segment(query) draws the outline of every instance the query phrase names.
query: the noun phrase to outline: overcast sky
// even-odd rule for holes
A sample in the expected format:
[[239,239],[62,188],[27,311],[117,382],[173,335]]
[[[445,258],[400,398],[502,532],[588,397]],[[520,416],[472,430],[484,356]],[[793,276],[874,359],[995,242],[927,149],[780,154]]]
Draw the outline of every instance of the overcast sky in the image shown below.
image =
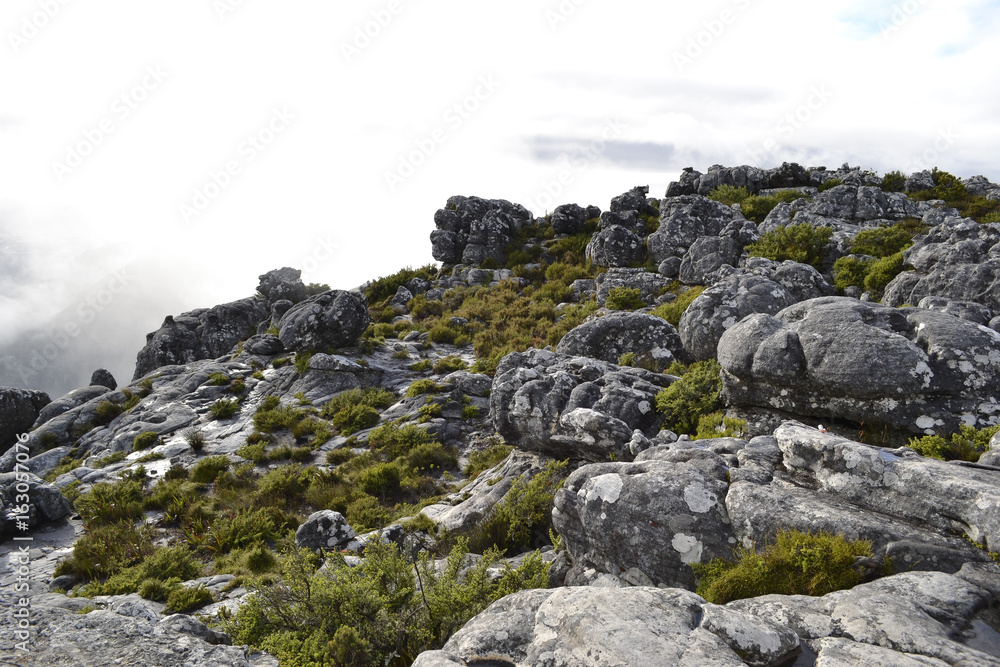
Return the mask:
[[131,358],[165,315],[251,295],[262,272],[287,265],[305,269],[304,279],[346,289],[403,267],[429,263],[433,214],[453,193],[510,199],[540,214],[562,202],[607,206],[612,196],[640,184],[659,197],[683,167],[748,164],[771,168],[786,160],[834,168],[847,161],[879,172],[939,166],[963,177],[981,173],[1000,181],[996,34],[1000,34],[1000,1],[807,2],[784,0],[724,0],[696,3],[661,0],[510,0],[488,3],[465,0],[378,0],[347,2],[248,0],[4,0],[0,14],[0,319],[6,340],[60,312],[86,331],[85,309],[115,312],[130,304],[121,344]]

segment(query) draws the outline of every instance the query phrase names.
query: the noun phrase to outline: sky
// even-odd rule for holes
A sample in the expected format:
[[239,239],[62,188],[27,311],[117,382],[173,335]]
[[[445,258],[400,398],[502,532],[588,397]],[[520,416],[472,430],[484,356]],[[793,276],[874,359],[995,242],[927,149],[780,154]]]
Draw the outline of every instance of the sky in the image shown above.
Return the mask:
[[0,384],[40,387],[56,393],[88,382],[91,369],[106,365],[122,383],[131,377],[136,352],[165,316],[250,296],[262,273],[285,265],[303,269],[303,280],[346,290],[402,268],[430,263],[434,211],[456,194],[509,199],[541,215],[563,202],[608,206],[610,198],[640,184],[659,197],[685,166],[704,171],[713,164],[776,167],[784,161],[834,168],[846,162],[874,170],[911,172],[936,166],[964,177],[981,174],[1000,182],[999,61],[992,38],[1000,27],[998,0],[919,0],[808,3],[783,0],[720,0],[696,3],[661,0],[552,0],[371,0],[350,2],[239,0],[3,0],[0,16],[0,354],[22,368],[14,377],[0,365]]

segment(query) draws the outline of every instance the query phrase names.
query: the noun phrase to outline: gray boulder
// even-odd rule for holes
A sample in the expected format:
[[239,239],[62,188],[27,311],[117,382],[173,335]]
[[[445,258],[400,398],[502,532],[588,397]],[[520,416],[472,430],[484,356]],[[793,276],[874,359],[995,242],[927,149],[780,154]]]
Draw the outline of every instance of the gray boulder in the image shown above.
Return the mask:
[[332,510],[322,510],[313,513],[297,529],[295,535],[295,543],[297,547],[315,550],[333,550],[338,549],[350,543],[356,537],[356,533],[341,514]]
[[682,315],[678,328],[684,347],[695,360],[706,360],[715,357],[719,341],[725,332],[749,315],[756,313],[777,313],[795,302],[782,285],[757,275],[737,274],[723,280],[708,288],[694,300]]
[[280,269],[276,269],[260,276],[257,291],[264,296],[267,301],[272,304],[278,301],[285,300],[297,303],[305,299],[307,290],[301,279],[301,270],[285,267]]
[[886,218],[888,214],[888,201],[881,188],[872,186],[859,187],[845,184],[836,186],[814,196],[811,202],[805,206],[804,211],[811,214],[854,222]]
[[0,387],[0,453],[5,452],[17,442],[19,436],[29,431],[41,412],[51,401],[48,395],[43,392],[5,387]]
[[679,273],[679,281],[688,285],[703,285],[709,282],[711,275],[724,265],[737,266],[742,252],[742,248],[737,241],[727,236],[719,237],[699,237],[684,256]]
[[617,312],[590,320],[574,328],[563,337],[556,349],[558,353],[574,356],[589,357],[617,364],[622,355],[630,352],[635,354],[638,362],[647,361],[653,363],[660,369],[668,367],[676,360],[685,360],[687,356],[676,329],[671,324],[656,316],[641,313]]
[[640,215],[657,215],[658,211],[650,202],[647,197],[649,190],[649,186],[637,186],[627,192],[617,196],[612,199],[610,205],[611,212],[624,212],[633,211]]
[[45,406],[39,413],[34,426],[38,427],[56,417],[95,398],[110,393],[110,389],[102,385],[92,385],[87,387],[74,390]]
[[666,199],[661,203],[659,228],[646,239],[649,253],[657,264],[670,257],[682,257],[699,237],[707,237],[717,236],[738,216],[731,207],[699,195],[687,195]]
[[613,267],[626,267],[642,260],[646,254],[642,239],[632,231],[625,227],[616,224],[607,227],[594,234],[586,248],[586,258],[598,266]]
[[704,450],[687,450],[665,453],[656,452],[655,448],[642,452],[634,463],[605,463],[585,466],[572,473],[556,497],[552,517],[554,526],[561,536],[574,564],[566,583],[583,582],[589,569],[615,577],[633,585],[661,585],[694,589],[696,577],[690,565],[729,556],[736,543],[725,508],[726,468],[718,456]]
[[269,356],[277,354],[285,350],[284,345],[279,338],[271,334],[264,333],[253,336],[246,340],[243,348],[243,352],[253,355]]
[[[24,534],[17,521],[25,520],[29,528],[48,522],[60,520],[70,513],[70,504],[58,489],[32,474],[23,472],[0,473],[0,533],[5,532],[12,534]],[[27,485],[27,491],[23,490],[23,485]],[[27,496],[27,502],[23,501],[23,496]]]
[[723,333],[718,346],[718,357],[723,369],[723,396],[727,405],[763,408],[822,419],[838,418],[875,427],[888,426],[919,434],[955,431],[960,423],[983,426],[995,424],[1000,408],[1000,333],[941,312],[921,309],[901,310],[842,297],[827,297],[799,303],[773,315],[760,314],[749,317]]
[[92,375],[90,382],[90,386],[101,386],[113,390],[117,388],[117,382],[109,370],[101,368],[95,371]]
[[585,357],[575,357],[537,349],[508,354],[498,365],[490,396],[490,416],[499,433],[511,444],[522,450],[537,452],[558,459],[568,458],[603,461],[613,455],[619,460],[629,460],[633,456],[628,447],[635,428],[651,435],[658,431],[659,419],[654,409],[656,393],[674,379],[637,368],[628,368]]
[[916,307],[939,311],[980,325],[987,326],[993,317],[992,311],[987,307],[978,303],[967,301],[957,301],[941,297],[931,296],[920,300]]
[[599,275],[596,280],[597,293],[596,297],[599,306],[603,307],[612,289],[622,287],[635,289],[639,291],[640,298],[648,305],[653,305],[670,285],[672,281],[665,276],[639,268],[612,267],[606,272]]
[[505,247],[513,240],[514,234],[531,221],[531,214],[523,206],[504,200],[488,200],[477,197],[454,196],[449,198],[445,208],[437,211],[434,218],[436,228],[431,234],[433,258],[446,264],[463,263],[477,265],[489,258],[503,263]]
[[137,356],[136,368],[133,380],[140,379],[160,367],[170,365],[181,365],[203,359],[215,359],[228,353],[239,342],[255,334],[259,324],[270,316],[270,309],[265,299],[252,297],[208,308],[191,311],[176,317],[168,316],[160,329],[147,335],[145,345]]
[[324,351],[328,349],[349,346],[358,339],[370,323],[367,300],[360,293],[332,290],[312,297],[294,306],[286,312],[279,323],[279,339],[286,349],[298,351]]
[[565,204],[556,207],[551,215],[550,222],[556,234],[576,234],[582,231],[587,220],[599,217],[601,213],[600,209],[594,206],[584,208],[575,204]]

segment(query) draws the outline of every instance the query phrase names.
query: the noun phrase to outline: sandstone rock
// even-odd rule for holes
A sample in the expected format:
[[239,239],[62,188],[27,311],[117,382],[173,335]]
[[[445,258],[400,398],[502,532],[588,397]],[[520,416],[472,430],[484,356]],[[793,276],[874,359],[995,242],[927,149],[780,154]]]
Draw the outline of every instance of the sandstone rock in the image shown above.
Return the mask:
[[111,373],[107,370],[102,368],[97,370],[91,375],[90,386],[101,386],[113,390],[117,388],[117,382]]
[[564,336],[557,347],[559,353],[574,356],[589,357],[615,363],[626,353],[634,353],[638,361],[648,359],[662,369],[668,367],[673,361],[686,359],[687,355],[676,330],[672,325],[658,317],[646,314],[622,312],[614,313],[585,322],[573,329]]
[[312,513],[296,530],[295,539],[296,546],[316,550],[320,549],[333,550],[344,547],[356,537],[356,533],[340,513],[330,510],[323,510]]
[[287,349],[299,351],[319,351],[351,345],[360,337],[370,322],[367,300],[360,293],[332,290],[312,297],[291,308],[282,318],[279,324],[279,339]]
[[[48,522],[56,521],[68,515],[70,511],[70,504],[58,489],[32,474],[23,472],[13,473],[0,473],[0,519],[3,523],[0,527],[0,532],[23,535],[24,531],[16,526],[16,520],[24,517],[29,528]],[[18,489],[19,484],[28,486],[26,492]],[[18,497],[26,495],[29,500],[25,503]]]
[[647,197],[649,190],[649,186],[638,186],[633,188],[629,191],[615,197],[611,200],[610,209],[613,212],[621,212],[634,211],[640,215],[657,215],[658,211],[649,201]]
[[102,385],[92,385],[87,387],[74,390],[45,406],[39,413],[34,425],[37,427],[64,413],[97,397],[110,393],[110,389]]
[[32,426],[41,412],[52,400],[43,392],[4,387],[0,387],[0,453],[5,452],[17,442],[18,436],[27,432]]
[[[899,310],[842,297],[829,297],[797,303],[774,316],[761,314],[747,318],[721,335],[717,353],[723,369],[723,395],[727,405],[760,407],[823,419],[834,417],[868,425],[886,425],[919,434],[956,431],[959,423],[992,425],[1000,415],[1000,333],[939,312],[920,309]],[[680,336],[686,341],[683,319]]]
[[307,290],[301,279],[301,270],[285,267],[280,269],[276,269],[260,276],[257,291],[265,297],[269,303],[273,304],[281,300],[287,300],[293,303],[297,303],[305,299]]
[[684,256],[680,269],[679,278],[682,283],[690,285],[702,285],[709,282],[709,276],[715,272],[723,265],[737,266],[743,248],[732,238],[724,237],[699,237]]
[[490,415],[498,431],[510,443],[522,450],[538,452],[558,459],[575,458],[598,461],[607,459],[612,454],[620,460],[632,458],[628,448],[634,428],[654,434],[660,421],[653,408],[656,393],[671,382],[672,378],[636,368],[627,368],[585,357],[575,357],[531,348],[523,353],[515,352],[504,357],[497,369],[490,398]]
[[640,298],[649,305],[652,305],[669,286],[672,282],[662,275],[639,268],[612,267],[606,272],[599,275],[596,281],[598,304],[603,307],[611,290],[620,287],[630,288],[639,290]]
[[645,255],[645,249],[641,238],[625,227],[618,225],[612,225],[594,234],[586,249],[586,258],[598,266],[613,267],[625,267],[640,261]]
[[518,230],[531,220],[531,214],[523,206],[504,200],[488,200],[476,197],[455,196],[449,198],[445,208],[438,211],[433,218],[437,228],[431,235],[434,258],[446,264],[464,263],[477,265],[489,257],[500,262],[504,262],[504,250]]
[[669,257],[682,257],[699,237],[718,236],[737,215],[730,207],[699,195],[686,195],[667,199],[662,202],[660,212],[660,227],[647,238],[648,251],[657,264]]

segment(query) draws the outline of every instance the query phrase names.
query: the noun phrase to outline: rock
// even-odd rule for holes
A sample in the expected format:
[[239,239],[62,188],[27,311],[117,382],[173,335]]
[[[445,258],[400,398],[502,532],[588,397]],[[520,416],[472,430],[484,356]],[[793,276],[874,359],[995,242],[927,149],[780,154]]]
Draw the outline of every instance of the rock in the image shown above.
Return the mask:
[[27,433],[31,428],[41,412],[51,401],[48,395],[43,392],[4,387],[0,387],[0,454],[6,451],[18,441],[18,436]]
[[885,218],[888,212],[888,203],[885,195],[880,187],[859,187],[845,184],[836,186],[825,191],[819,192],[803,210],[807,213],[849,221],[864,221]]
[[647,198],[649,190],[649,186],[638,186],[625,193],[617,196],[611,200],[610,209],[613,212],[624,212],[633,211],[640,215],[657,215],[658,211],[654,206],[650,204]]
[[689,285],[703,285],[709,282],[709,277],[724,265],[735,267],[738,263],[742,250],[738,243],[729,237],[699,237],[684,256],[679,273],[680,282]]
[[697,449],[657,455],[656,461],[646,458],[656,448],[643,452],[634,463],[608,463],[587,465],[572,473],[556,496],[552,521],[574,563],[566,582],[580,583],[588,569],[612,575],[635,585],[661,585],[694,589],[696,578],[691,565],[729,556],[736,543],[725,508],[726,483],[725,468],[718,456]]
[[613,225],[595,233],[586,247],[586,258],[598,266],[613,267],[626,267],[641,261],[645,255],[645,250],[642,239],[629,229],[619,225]]
[[337,290],[332,290],[309,298],[288,310],[279,323],[279,339],[287,349],[298,351],[319,351],[351,345],[360,337],[370,322],[367,302],[362,294]]
[[257,291],[264,296],[267,301],[272,304],[281,300],[288,300],[294,304],[302,301],[306,298],[307,290],[301,279],[301,270],[285,267],[280,269],[276,269],[260,276]]
[[940,297],[925,297],[918,302],[917,307],[942,312],[980,325],[987,326],[993,316],[992,311],[982,304],[966,301],[956,301]]
[[550,220],[553,230],[556,234],[566,234],[571,235],[579,233],[583,230],[585,223],[588,219],[588,210],[581,207],[576,204],[565,204],[556,207],[551,216]]
[[908,193],[925,190],[933,190],[935,185],[932,174],[929,170],[924,170],[912,174],[906,179],[904,189]]
[[641,313],[617,312],[585,322],[574,328],[563,337],[556,349],[558,353],[574,356],[589,357],[616,364],[623,355],[630,352],[635,354],[637,362],[648,360],[661,369],[668,367],[676,360],[686,359],[687,355],[676,329],[669,323],[658,317]]
[[718,236],[737,215],[731,207],[699,195],[685,195],[664,200],[661,205],[660,214],[660,227],[647,238],[647,247],[654,261],[658,264],[669,257],[682,257],[699,237],[707,237]]
[[454,196],[449,198],[445,208],[438,211],[434,217],[436,228],[431,235],[434,258],[446,264],[460,263],[479,265],[488,258],[501,263],[505,260],[504,251],[517,232],[532,220],[530,212],[522,206],[505,200],[488,200],[475,197]]
[[659,419],[654,409],[656,393],[671,382],[673,378],[636,368],[627,368],[594,359],[576,357],[535,349],[520,353],[507,354],[498,366],[490,397],[490,416],[498,431],[510,443],[522,450],[538,452],[557,459],[578,458],[595,461],[605,460],[612,455],[623,461],[632,458],[628,446],[635,428],[651,435],[657,431]]
[[257,325],[269,316],[270,310],[265,300],[258,298],[248,298],[206,309],[200,309],[184,313],[176,318],[168,316],[160,329],[147,335],[146,344],[137,356],[136,370],[132,380],[140,379],[158,368],[169,365],[181,365],[204,359],[214,359],[226,354],[239,342],[256,333]]
[[[22,518],[27,521],[28,528],[48,522],[56,521],[68,515],[70,511],[70,504],[58,489],[32,474],[19,471],[19,472],[0,473],[0,518],[3,522],[1,532],[12,534],[23,534],[23,530],[15,523]],[[27,496],[28,500],[24,503],[23,496]],[[25,484],[28,491],[22,490]]]
[[97,397],[110,393],[110,389],[102,385],[92,385],[87,387],[74,390],[47,405],[39,412],[38,417],[33,425],[37,427],[64,413]]
[[243,348],[244,352],[254,355],[269,356],[280,353],[285,350],[284,345],[279,338],[271,334],[264,333],[253,336],[246,340]]
[[598,229],[605,230],[614,226],[619,226],[623,227],[637,236],[642,237],[646,236],[646,226],[644,221],[639,216],[636,210],[613,210],[603,212],[599,218]]
[[107,370],[102,368],[97,370],[91,375],[90,386],[100,386],[113,390],[117,388],[117,382],[111,373]]
[[598,304],[603,307],[611,290],[620,287],[630,288],[639,290],[640,299],[651,306],[669,286],[672,282],[662,275],[637,268],[612,267],[606,272],[599,275],[596,281]]
[[795,302],[826,296],[834,296],[835,288],[826,281],[819,271],[810,265],[787,260],[775,266],[769,277],[770,279],[784,287],[790,298]]
[[[838,418],[876,428],[886,425],[916,434],[951,433],[962,423],[981,426],[996,424],[1000,411],[1000,333],[942,313],[923,309],[900,310],[844,297],[827,297],[802,302],[773,315],[760,314],[747,318],[724,333],[718,345],[718,357],[723,369],[723,396],[727,405],[765,408],[822,419]],[[686,342],[683,318],[680,335]]]
[[700,294],[683,313],[678,328],[684,348],[698,361],[714,358],[718,344],[724,333],[750,314],[758,313],[776,314],[794,302],[784,287],[773,281],[756,275],[738,274],[722,280]]
[[313,513],[296,529],[295,542],[297,547],[315,550],[334,550],[344,547],[357,537],[355,532],[340,513],[330,510],[322,510]]
[[212,645],[232,645],[232,641],[228,634],[210,628],[194,617],[184,614],[173,614],[161,620],[157,624],[155,630],[156,634],[173,635],[186,635],[198,638]]

